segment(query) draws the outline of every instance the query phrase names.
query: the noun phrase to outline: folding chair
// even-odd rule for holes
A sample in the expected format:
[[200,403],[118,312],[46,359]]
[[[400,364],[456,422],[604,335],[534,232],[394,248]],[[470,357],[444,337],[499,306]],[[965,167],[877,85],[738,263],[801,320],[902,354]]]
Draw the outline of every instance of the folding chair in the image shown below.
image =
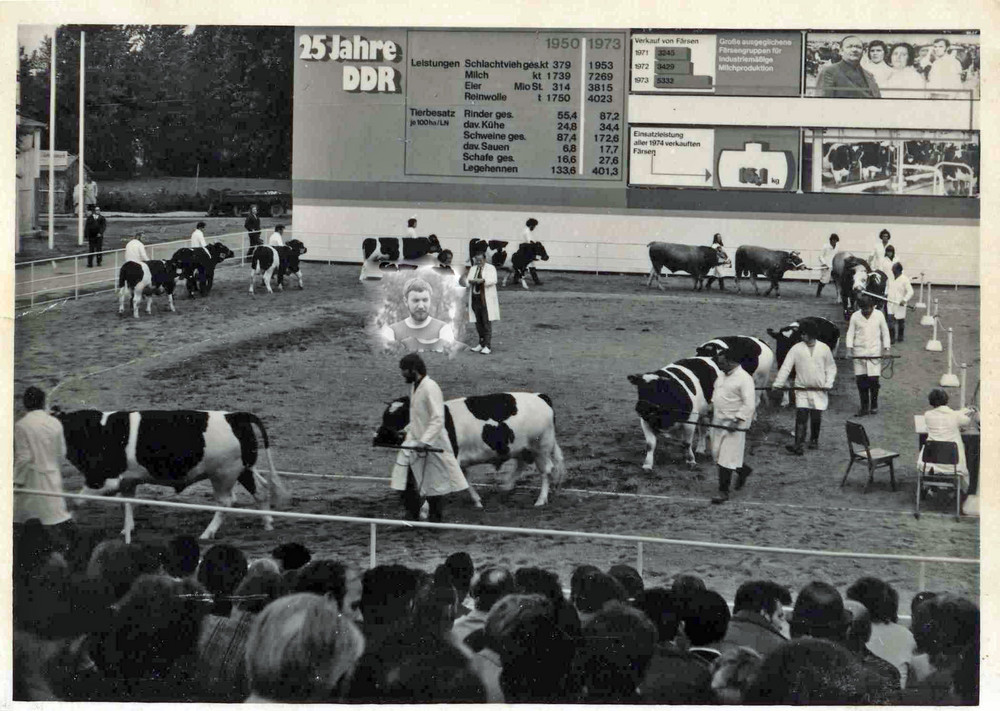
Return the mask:
[[[852,467],[857,462],[863,462],[868,466],[869,476],[862,493],[867,493],[868,487],[873,483],[875,469],[882,467],[889,467],[891,488],[894,492],[896,488],[894,473],[894,459],[898,457],[899,453],[877,448],[872,448],[864,427],[859,423],[848,420],[845,424],[849,450],[850,462],[841,483],[841,488],[845,485]],[[857,451],[856,446],[863,449],[863,451]]]
[[[961,519],[961,478],[957,470],[957,466],[959,459],[959,453],[957,444],[953,442],[929,441],[924,444],[922,460],[924,464],[918,469],[915,518],[920,518],[920,502],[924,484],[928,483],[939,487],[955,489],[956,515],[956,522]],[[952,466],[952,473],[946,473],[939,470],[943,466]],[[928,465],[940,465],[936,468],[932,468],[932,473],[927,474]]]

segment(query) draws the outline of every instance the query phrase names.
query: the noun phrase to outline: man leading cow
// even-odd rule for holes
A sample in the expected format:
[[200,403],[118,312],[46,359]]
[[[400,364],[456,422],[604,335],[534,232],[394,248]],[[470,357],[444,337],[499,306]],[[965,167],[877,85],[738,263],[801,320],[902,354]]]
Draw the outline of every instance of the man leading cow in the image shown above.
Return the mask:
[[795,424],[795,443],[786,447],[791,454],[802,456],[808,422],[810,429],[809,449],[817,449],[822,413],[829,405],[828,392],[833,386],[836,376],[836,365],[830,348],[818,339],[818,328],[813,321],[803,321],[799,327],[802,340],[788,351],[774,381],[773,388],[779,390],[784,387],[794,369],[796,415]]
[[722,372],[715,381],[712,399],[713,410],[712,453],[718,468],[719,494],[711,500],[714,505],[728,501],[730,486],[734,472],[736,476],[735,489],[740,490],[753,469],[744,463],[746,432],[753,420],[756,398],[753,378],[739,365],[743,354],[729,348],[718,353],[714,360]]

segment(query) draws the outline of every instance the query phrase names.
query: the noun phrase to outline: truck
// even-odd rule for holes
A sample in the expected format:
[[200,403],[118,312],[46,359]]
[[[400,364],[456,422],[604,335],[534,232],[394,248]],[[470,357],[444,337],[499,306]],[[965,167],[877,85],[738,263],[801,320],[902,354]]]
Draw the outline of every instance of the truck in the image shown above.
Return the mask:
[[292,200],[291,194],[277,190],[232,190],[228,189],[220,190],[208,189],[208,195],[210,203],[208,210],[208,216],[226,215],[239,216],[249,213],[250,206],[257,203],[259,215],[269,215],[276,218],[284,215],[291,210]]

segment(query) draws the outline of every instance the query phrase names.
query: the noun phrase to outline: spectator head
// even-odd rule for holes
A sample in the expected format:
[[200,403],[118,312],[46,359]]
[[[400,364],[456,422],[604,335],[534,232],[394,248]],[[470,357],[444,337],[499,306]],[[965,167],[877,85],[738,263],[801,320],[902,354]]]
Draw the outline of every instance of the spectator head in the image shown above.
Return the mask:
[[622,585],[626,592],[628,602],[633,602],[644,591],[644,583],[641,576],[636,569],[631,566],[622,564],[618,564],[613,566],[608,570],[608,574],[614,578]]
[[711,667],[712,678],[711,685],[712,690],[719,702],[725,704],[741,704],[747,692],[759,671],[763,658],[757,651],[749,647],[741,646],[732,649],[728,649],[712,662]]
[[179,535],[172,538],[167,545],[167,556],[164,564],[165,572],[174,577],[190,577],[196,573],[200,559],[200,546],[198,541],[195,537],[187,535]]
[[679,595],[685,595],[692,591],[701,590],[705,590],[706,586],[703,580],[697,576],[689,574],[679,574],[673,578],[671,586],[671,591]]
[[885,249],[885,257],[891,260],[895,257],[895,250],[892,245],[888,245]]
[[495,604],[488,615],[484,629],[487,646],[499,654],[502,664],[500,683],[506,703],[553,703],[565,701],[576,648],[576,638],[568,634],[559,623],[555,608],[551,602],[540,595],[516,595],[505,596]]
[[281,224],[278,224],[274,226],[274,231],[279,234],[283,234],[283,233],[285,229],[285,225]]
[[792,638],[807,636],[830,640],[840,643],[844,642],[851,616],[845,609],[841,595],[832,585],[814,580],[800,591],[794,605],[790,629]]
[[92,578],[105,580],[111,587],[115,595],[115,599],[119,599],[127,593],[133,583],[139,576],[141,567],[139,562],[136,548],[118,539],[104,540],[96,546],[87,567],[87,575]]
[[246,666],[252,701],[283,702],[310,702],[335,700],[338,695],[338,685],[346,679],[364,650],[364,639],[352,622],[340,613],[338,606],[332,599],[311,593],[298,593],[273,601],[256,617],[248,637],[246,651]]
[[573,601],[582,620],[585,624],[587,616],[591,616],[601,610],[605,604],[613,601],[626,602],[627,594],[624,587],[614,578],[598,570],[585,575],[580,581],[577,595]]
[[405,620],[421,581],[420,572],[401,565],[381,565],[366,571],[362,577],[362,589],[360,607],[364,622],[366,635],[374,628],[395,624]]
[[330,559],[319,559],[311,561],[299,571],[293,593],[313,593],[318,595],[331,597],[339,607],[343,606],[346,589],[347,567],[342,562]]
[[679,597],[681,613],[682,630],[692,646],[707,646],[722,640],[725,636],[731,615],[726,601],[716,591],[704,590]]
[[891,232],[887,229],[883,228],[879,233],[879,237],[884,246],[891,238]]
[[946,55],[951,45],[950,40],[944,37],[941,37],[934,40],[933,47],[935,56],[939,58]]
[[238,586],[234,594],[237,609],[255,614],[261,612],[269,603],[283,595],[285,591],[284,581],[281,575],[277,570],[261,566],[251,565],[247,575]]
[[445,568],[449,571],[459,602],[463,601],[467,595],[469,595],[471,583],[475,572],[474,566],[470,555],[464,551],[454,553],[448,556],[444,564]]
[[600,700],[606,702],[623,702],[634,701],[637,688],[641,682],[654,653],[657,640],[657,631],[648,617],[638,610],[618,601],[612,601],[607,604],[584,625],[582,644],[582,669],[588,700]]
[[905,67],[913,66],[915,59],[915,51],[913,46],[905,42],[900,42],[893,45],[890,51],[891,65],[894,69],[899,69]]
[[637,599],[635,605],[638,609],[645,613],[652,622],[658,633],[658,642],[663,643],[672,642],[677,634],[680,620],[676,597],[671,591],[664,588],[651,588],[645,590]]
[[743,703],[758,705],[867,705],[875,702],[868,690],[879,683],[867,684],[865,671],[852,653],[840,645],[821,639],[803,638],[784,643],[765,656],[755,678],[744,696]]
[[854,600],[844,599],[845,608],[851,617],[846,634],[846,646],[852,651],[859,654],[864,651],[872,633],[872,624],[870,612],[863,604]]
[[570,588],[570,601],[574,601],[579,591],[581,583],[584,577],[594,572],[600,572],[600,569],[593,565],[586,564],[576,567],[571,575]]
[[197,579],[216,599],[212,614],[226,616],[231,612],[232,604],[230,598],[246,575],[248,567],[247,559],[244,553],[236,547],[226,544],[217,544],[206,551],[198,569]]
[[509,594],[514,593],[515,589],[514,578],[507,569],[500,567],[488,567],[481,571],[474,580],[471,587],[471,595],[475,601],[475,609],[484,612],[488,612],[498,600]]
[[30,386],[23,392],[23,402],[25,409],[30,411],[44,409],[46,398],[44,391],[35,386]]
[[411,228],[415,228],[417,225],[417,219],[414,215],[414,217],[409,218],[407,222],[407,227]]
[[812,341],[818,337],[818,328],[815,322],[811,321],[805,321],[800,323],[799,329],[800,331],[800,336],[803,340]]
[[769,623],[788,637],[788,626],[783,605],[791,605],[792,599],[790,592],[787,588],[774,582],[765,580],[753,580],[742,584],[737,590],[734,602],[734,613],[745,612],[756,613],[766,618]]
[[720,233],[714,233],[712,244],[715,245],[724,246],[722,238]]
[[[485,703],[487,699],[483,682],[470,666],[468,660],[460,651],[449,645],[433,645],[428,648],[408,648],[402,655],[395,655],[377,667],[374,689],[366,689],[361,693],[354,687],[348,693],[348,700],[384,704],[460,704]],[[360,662],[359,673],[370,657],[366,656]],[[354,694],[362,697],[354,700]]]
[[251,561],[248,566],[248,575],[257,574],[263,572],[272,572],[280,576],[281,574],[281,568],[278,562],[268,556],[264,558],[258,558]]
[[915,616],[917,607],[923,602],[937,596],[937,593],[928,591],[923,591],[918,593],[912,598],[910,607],[911,619]]
[[271,556],[281,564],[283,571],[300,569],[310,562],[311,556],[310,550],[300,543],[296,542],[280,544],[271,551]]
[[923,601],[917,606],[911,624],[911,629],[919,652],[928,654],[932,665],[937,669],[952,668],[960,661],[960,655],[969,645],[978,640],[980,632],[980,620],[979,609],[970,601],[949,593],[945,593]]
[[949,397],[947,392],[940,388],[933,388],[928,397],[929,403],[932,407],[938,407],[947,405],[949,401]]
[[892,586],[878,578],[870,577],[862,577],[853,583],[846,592],[846,598],[861,603],[869,612],[873,623],[885,624],[898,622],[898,609],[899,601],[898,594]]
[[539,224],[537,219],[533,218],[529,218],[526,222],[526,226],[532,231]]
[[846,60],[852,64],[857,64],[860,60],[864,52],[864,44],[860,37],[853,35],[849,35],[844,37],[841,41],[840,47],[842,59]]
[[525,594],[540,594],[554,603],[559,600],[564,600],[563,590],[558,577],[554,572],[536,567],[524,567],[516,570],[514,577],[515,585],[518,593]]

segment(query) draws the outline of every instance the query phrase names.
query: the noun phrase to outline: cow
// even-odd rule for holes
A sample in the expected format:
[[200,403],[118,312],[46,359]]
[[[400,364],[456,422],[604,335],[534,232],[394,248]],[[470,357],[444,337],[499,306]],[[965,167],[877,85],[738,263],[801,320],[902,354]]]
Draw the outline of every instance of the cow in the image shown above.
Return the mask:
[[125,314],[125,298],[130,296],[135,319],[139,317],[139,306],[142,296],[146,296],[146,314],[151,314],[152,295],[166,292],[170,312],[175,312],[173,297],[176,281],[180,274],[180,268],[171,260],[150,260],[143,263],[129,261],[124,263],[119,270],[118,288],[119,292],[119,314]]
[[846,259],[855,255],[849,252],[841,251],[835,254],[832,260],[831,267],[831,281],[834,285],[839,299],[840,285]]
[[298,279],[298,285],[301,290],[303,286],[300,264],[300,256],[308,251],[300,240],[292,239],[286,245],[276,246],[257,246],[253,248],[251,260],[251,281],[249,292],[253,296],[256,276],[261,275],[268,292],[273,293],[270,284],[270,279],[273,274],[276,278],[278,291],[283,291],[283,283],[285,274],[294,274]]
[[224,260],[235,256],[232,250],[219,241],[204,248],[194,248],[186,247],[177,250],[172,257],[172,261],[176,264],[181,271],[185,280],[189,297],[193,298],[196,291],[204,297],[208,295],[214,283],[214,275],[216,266]]
[[695,440],[700,439],[699,453],[707,452],[707,429],[701,426],[710,416],[714,385],[721,371],[711,358],[699,357],[680,360],[652,373],[629,375],[628,380],[638,389],[638,400],[635,407],[646,442],[646,455],[642,468],[646,471],[652,471],[658,433],[678,433],[686,447],[685,459],[689,467],[694,468],[697,464],[695,454]]
[[855,153],[851,146],[843,143],[833,143],[828,150],[823,159],[823,172],[829,172],[833,177],[835,184],[839,184],[848,179],[853,166],[855,162]]
[[400,256],[400,249],[399,238],[395,237],[385,237],[383,238],[367,238],[363,240],[363,249],[364,259],[379,262],[385,261],[394,262],[398,260]]
[[757,295],[760,293],[756,283],[756,277],[759,273],[769,279],[771,284],[763,296],[767,297],[774,289],[776,298],[780,298],[780,287],[779,282],[787,270],[800,270],[807,269],[798,251],[773,250],[761,247],[746,245],[742,245],[737,249],[735,261],[735,279],[737,291],[740,292],[740,277],[748,275]]
[[739,361],[744,370],[753,377],[758,393],[757,401],[762,404],[765,400],[765,389],[768,385],[770,371],[774,361],[774,354],[770,347],[761,340],[753,337],[739,335],[720,337],[707,341],[696,348],[696,356],[711,357],[734,348],[745,356]]
[[525,290],[529,288],[525,279],[525,274],[529,271],[536,286],[542,284],[533,265],[536,260],[548,261],[549,257],[545,248],[541,242],[534,241],[520,243],[517,250],[511,257],[512,272],[504,277],[502,285],[506,286],[510,277],[519,282]]
[[418,265],[405,262],[418,260],[430,254],[438,254],[443,250],[437,237],[433,234],[426,237],[393,237],[367,238],[362,241],[364,259],[359,279],[364,282],[367,278],[378,279],[382,277],[372,275],[372,271],[396,271],[402,269],[417,269]]
[[508,255],[506,248],[509,242],[497,240],[485,240],[474,238],[469,241],[469,247],[470,263],[473,256],[480,253],[484,253],[486,258],[486,262],[490,264],[499,270],[505,268],[506,262]]
[[[247,412],[163,410],[101,412],[96,410],[62,411],[53,407],[53,414],[62,422],[68,459],[85,477],[84,494],[134,496],[139,483],[173,487],[178,493],[198,481],[209,480],[219,506],[232,507],[235,483],[239,482],[268,511],[272,500],[283,507],[288,499],[287,492],[275,469],[266,430],[259,417]],[[270,471],[268,499],[258,497],[258,484],[266,482],[256,468],[258,441],[253,426],[258,428]],[[201,538],[213,539],[223,522],[223,512],[216,512]],[[126,504],[123,534],[130,539],[134,524],[131,506]],[[271,516],[265,516],[265,529],[272,530]]]
[[711,247],[686,245],[674,243],[658,242],[649,242],[648,246],[651,269],[647,282],[647,289],[655,276],[659,290],[664,290],[660,280],[660,272],[665,267],[669,272],[683,271],[689,273],[694,279],[693,290],[701,290],[705,277],[711,269],[717,266],[731,266],[731,262],[724,251]]
[[[505,392],[452,399],[445,402],[445,427],[452,452],[463,469],[475,464],[490,463],[498,470],[504,462],[514,458],[517,467],[505,479],[502,490],[510,492],[524,464],[533,462],[542,475],[542,487],[534,506],[544,506],[548,501],[550,482],[558,489],[565,474],[563,454],[556,440],[552,402],[546,394],[519,392]],[[382,421],[373,441],[375,445],[400,445],[405,439],[404,429],[409,425],[409,396],[390,401],[383,414]],[[476,508],[482,508],[481,498],[470,482],[469,493]]]
[[[809,321],[816,327],[817,339],[827,345],[832,353],[836,353],[839,344],[840,330],[834,323],[825,318],[819,317],[807,316],[794,321],[778,330],[768,328],[766,333],[776,340],[775,354],[777,367],[780,369],[791,347],[801,341],[801,325]],[[784,391],[782,399],[782,407],[791,403],[788,391]]]
[[[849,320],[851,314],[856,308],[856,302],[862,291],[872,291],[869,287],[869,281],[876,292],[884,295],[885,289],[885,273],[873,271],[866,260],[853,256],[848,256],[843,262],[843,270],[840,275],[840,291],[845,320]],[[875,275],[882,275],[880,279]],[[880,287],[881,281],[881,291],[877,291]]]
[[885,175],[889,167],[891,151],[890,144],[886,142],[878,142],[870,141],[859,144],[857,152],[857,157],[860,164],[860,171],[861,179],[866,181],[873,180],[880,174]]

